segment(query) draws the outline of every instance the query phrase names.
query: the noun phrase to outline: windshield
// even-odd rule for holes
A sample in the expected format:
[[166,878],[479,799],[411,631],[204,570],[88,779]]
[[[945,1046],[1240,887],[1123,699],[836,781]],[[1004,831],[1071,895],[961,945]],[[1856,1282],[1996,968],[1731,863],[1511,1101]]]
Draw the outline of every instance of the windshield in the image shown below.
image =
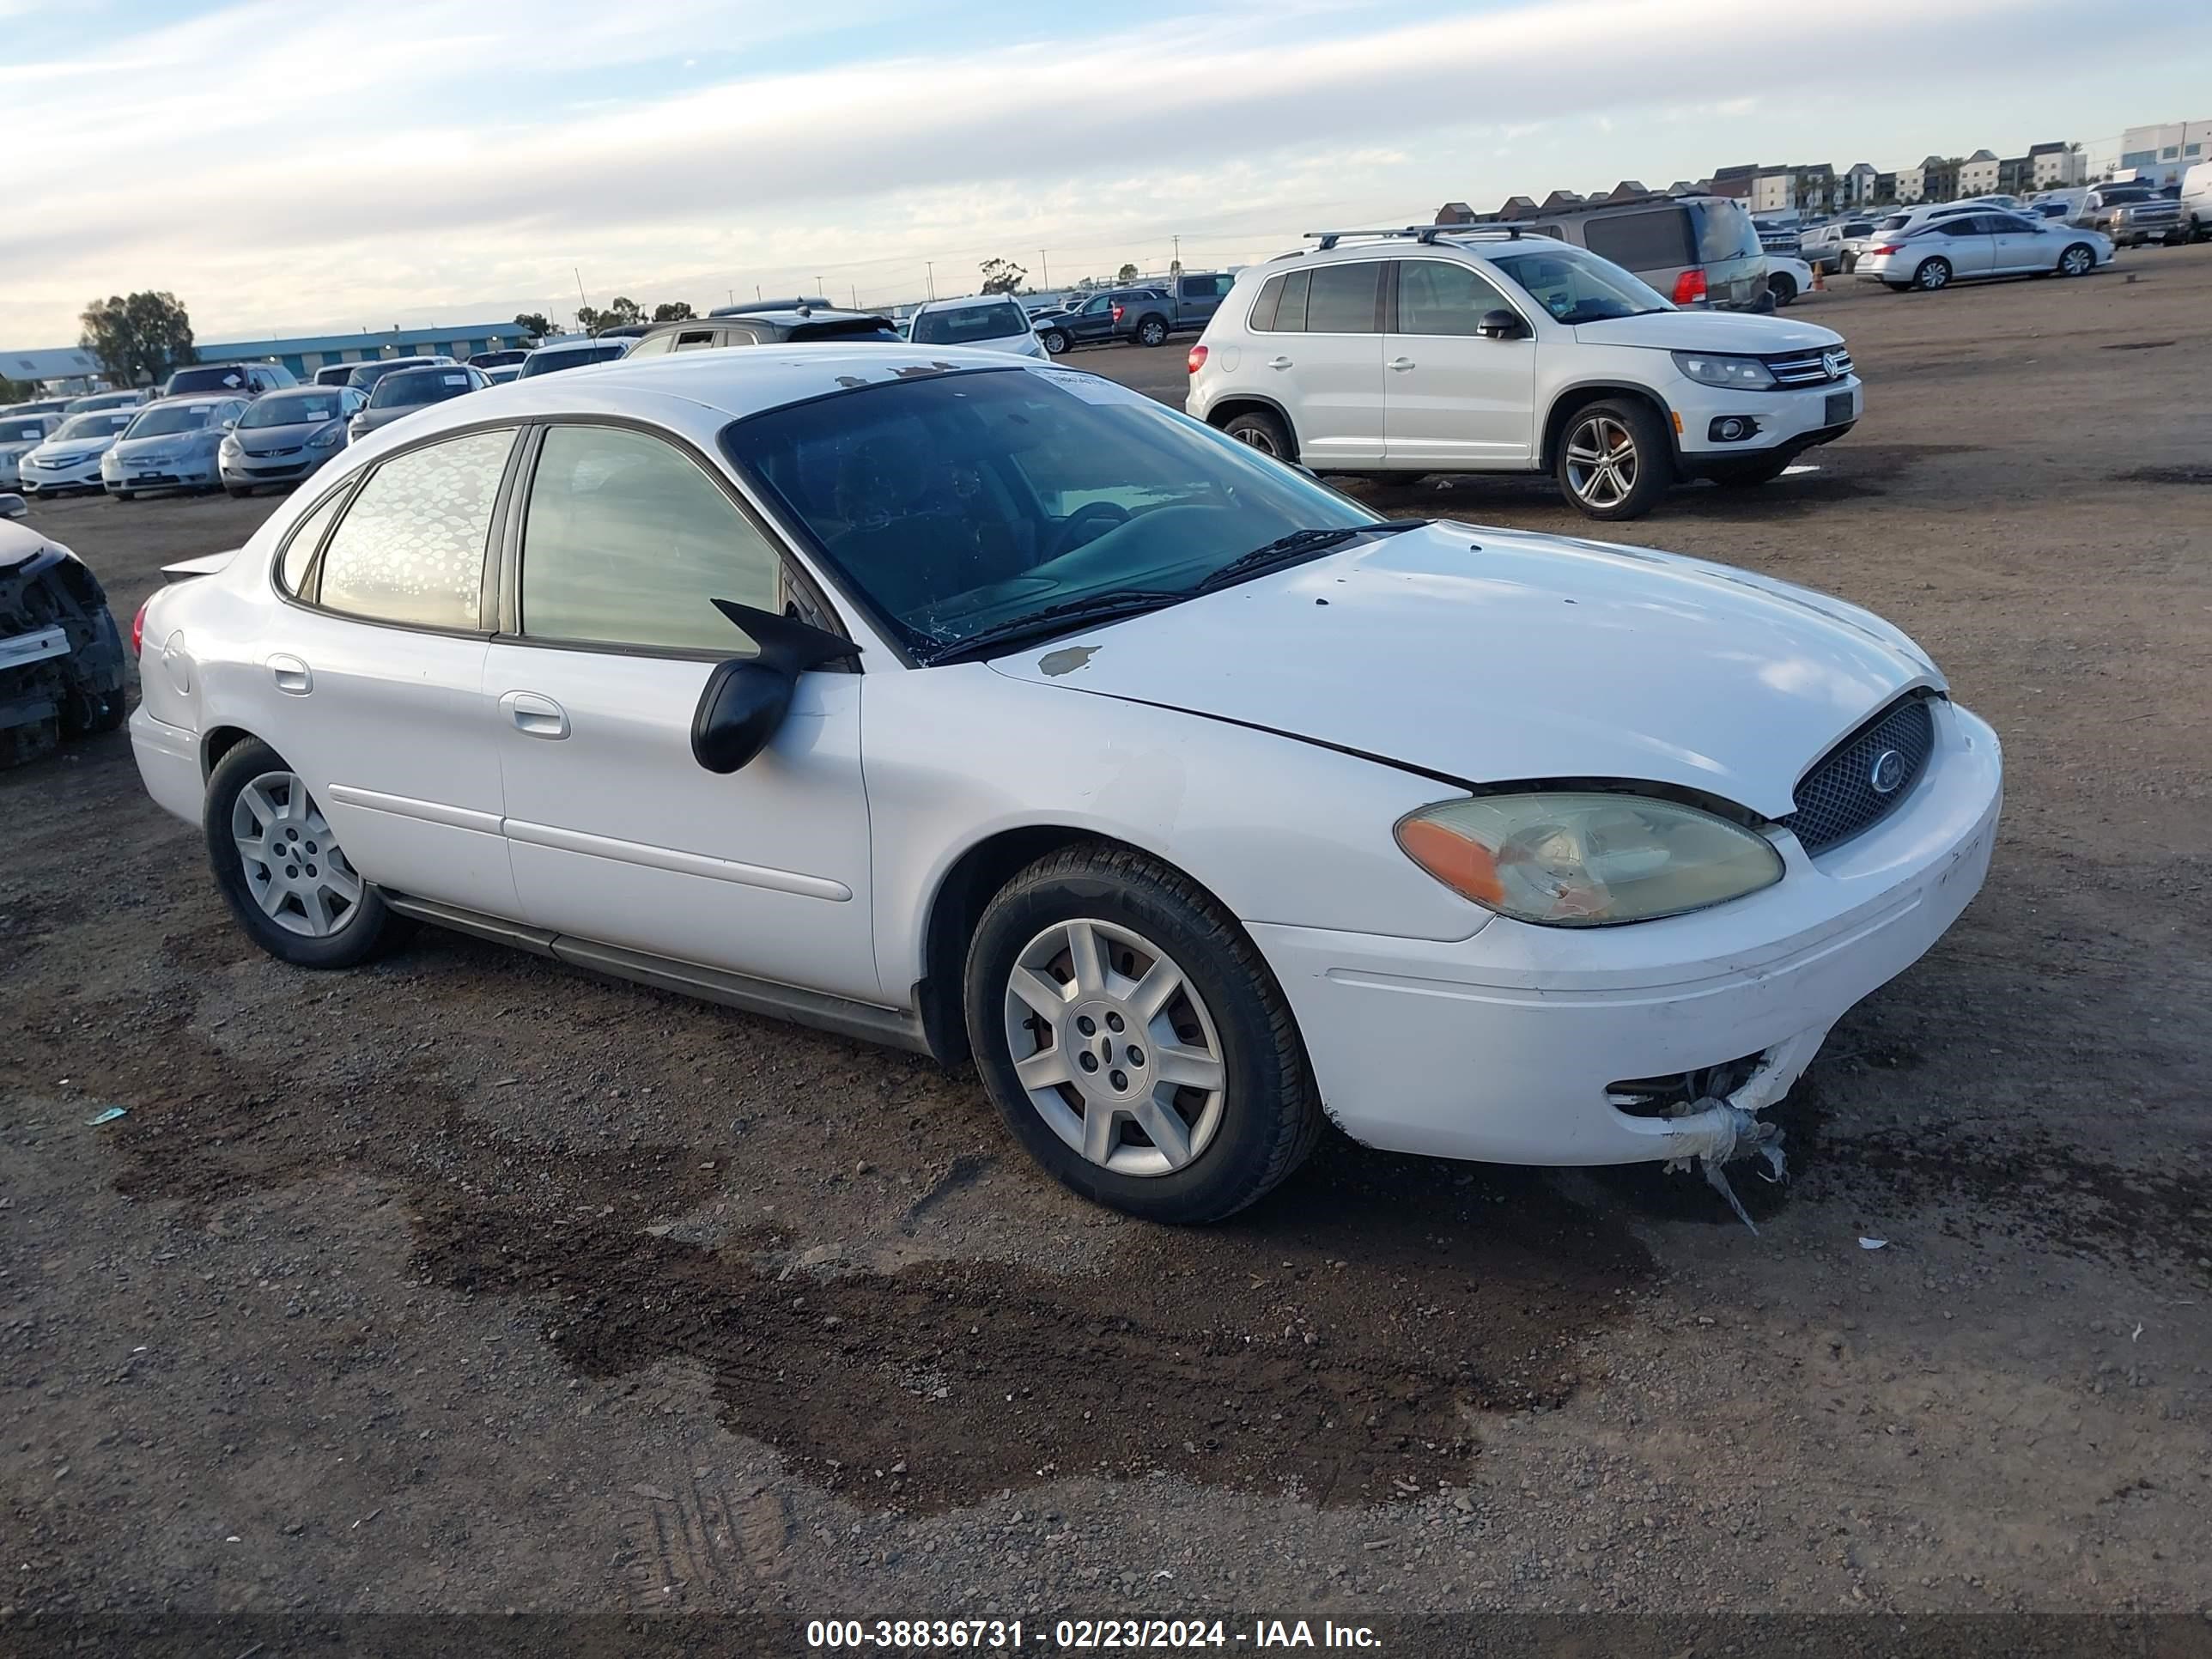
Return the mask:
[[151,407],[137,416],[124,435],[134,439],[182,433],[201,429],[207,425],[216,406],[212,401]]
[[1024,334],[1032,331],[1026,314],[1011,301],[1000,300],[946,307],[921,313],[915,319],[911,338],[914,343],[962,344]]
[[967,371],[894,381],[763,412],[726,428],[723,442],[732,460],[809,532],[826,558],[902,641],[924,655],[1052,606],[1125,589],[1194,592],[1204,579],[1240,556],[1301,529],[1360,527],[1380,520],[1350,500],[1146,398],[1093,377],[1062,370]]
[[46,428],[40,422],[0,422],[0,442],[38,442],[46,437]]
[[1491,256],[1491,264],[1511,278],[1562,323],[1575,325],[1674,309],[1668,301],[1626,270],[1582,250],[1565,246],[1539,249],[1499,251]]
[[54,435],[57,440],[78,440],[106,437],[127,427],[135,417],[135,411],[125,410],[82,413],[68,420]]
[[587,364],[620,358],[626,353],[630,343],[628,339],[610,340],[606,344],[560,349],[539,349],[530,355],[522,366],[520,378],[527,378],[575,368]]
[[314,393],[267,395],[251,404],[238,422],[240,429],[245,429],[326,422],[339,417],[339,399],[336,391],[326,390]]
[[2131,186],[2124,188],[2108,189],[2100,192],[2100,201],[2106,204],[2139,203],[2153,199],[2153,191],[2147,186]]
[[459,396],[474,388],[471,375],[461,368],[434,368],[403,370],[384,376],[377,384],[368,404],[373,409],[428,404]]

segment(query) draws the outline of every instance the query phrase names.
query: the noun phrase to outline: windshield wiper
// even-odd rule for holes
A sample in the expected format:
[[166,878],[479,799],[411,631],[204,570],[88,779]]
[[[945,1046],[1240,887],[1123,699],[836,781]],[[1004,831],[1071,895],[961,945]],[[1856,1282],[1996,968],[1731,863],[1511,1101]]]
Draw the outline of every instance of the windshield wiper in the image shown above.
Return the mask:
[[1206,593],[1261,574],[1268,569],[1313,557],[1361,536],[1395,533],[1427,526],[1435,521],[1423,519],[1382,521],[1362,526],[1298,530],[1236,557],[1203,579],[1195,591]]
[[930,665],[964,659],[998,648],[1073,629],[1085,623],[1111,620],[1164,608],[1192,598],[1194,590],[1124,588],[1096,592],[1066,600],[992,626],[964,638],[945,643],[923,659]]

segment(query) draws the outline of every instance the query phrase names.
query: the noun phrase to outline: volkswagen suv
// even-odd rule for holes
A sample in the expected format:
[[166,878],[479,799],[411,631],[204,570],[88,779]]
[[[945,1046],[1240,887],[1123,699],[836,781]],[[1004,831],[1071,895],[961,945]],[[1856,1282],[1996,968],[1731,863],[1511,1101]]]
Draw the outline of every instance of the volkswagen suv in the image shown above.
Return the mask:
[[1188,413],[1270,454],[1316,471],[1380,478],[1446,473],[1550,471],[1578,509],[1601,520],[1641,517],[1675,479],[1700,477],[1734,486],[1771,480],[1806,449],[1844,436],[1863,413],[1863,389],[1842,337],[1829,329],[1777,317],[1680,308],[1626,270],[1579,246],[1513,230],[1415,227],[1403,231],[1320,234],[1317,246],[1245,269],[1189,357]]

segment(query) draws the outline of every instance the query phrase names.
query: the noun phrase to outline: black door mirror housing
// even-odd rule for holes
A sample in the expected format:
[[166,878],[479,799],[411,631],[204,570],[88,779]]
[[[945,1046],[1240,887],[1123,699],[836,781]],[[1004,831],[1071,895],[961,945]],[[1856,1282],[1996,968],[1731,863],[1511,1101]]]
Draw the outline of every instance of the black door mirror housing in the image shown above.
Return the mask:
[[1483,313],[1478,320],[1475,332],[1479,337],[1490,339],[1508,340],[1523,337],[1528,332],[1527,327],[1517,313],[1505,308],[1496,308]]
[[756,757],[774,737],[787,714],[799,672],[857,653],[859,647],[846,638],[793,618],[717,599],[714,605],[758,644],[758,655],[718,663],[710,672],[696,706],[690,739],[695,759],[707,770],[725,775],[736,772]]

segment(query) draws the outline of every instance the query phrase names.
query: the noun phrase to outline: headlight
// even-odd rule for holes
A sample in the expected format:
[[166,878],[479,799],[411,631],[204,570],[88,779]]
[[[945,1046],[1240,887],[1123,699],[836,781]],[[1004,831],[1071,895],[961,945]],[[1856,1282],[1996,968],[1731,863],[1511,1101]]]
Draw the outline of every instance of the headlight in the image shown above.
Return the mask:
[[345,435],[345,428],[334,424],[309,440],[308,447],[330,447],[340,442]]
[[227,457],[234,457],[242,454],[242,447],[238,439],[234,435],[226,435],[222,441],[220,446],[221,453]]
[[1738,390],[1770,389],[1775,385],[1774,377],[1765,364],[1755,358],[1712,356],[1700,353],[1676,352],[1672,354],[1676,367],[1686,376],[1704,385]]
[[1402,850],[1428,873],[1477,904],[1526,922],[1566,927],[1606,926],[1680,915],[1754,892],[1782,878],[1784,860],[1766,839],[1705,811],[1652,798],[1618,793],[1547,793],[1453,799],[1419,810],[1400,821],[1394,833]]

